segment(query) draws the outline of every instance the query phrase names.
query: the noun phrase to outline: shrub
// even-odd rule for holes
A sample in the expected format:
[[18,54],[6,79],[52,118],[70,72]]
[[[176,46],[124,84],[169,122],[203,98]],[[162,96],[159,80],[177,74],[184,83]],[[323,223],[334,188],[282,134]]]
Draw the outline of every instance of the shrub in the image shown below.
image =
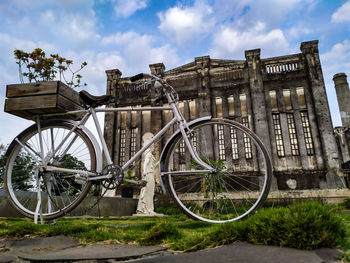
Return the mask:
[[348,196],[347,199],[346,197],[340,205],[342,207],[347,208],[345,209],[350,209],[350,199]]
[[247,241],[254,244],[280,246],[302,249],[314,249],[324,247],[335,247],[343,243],[345,236],[345,226],[340,217],[335,214],[332,207],[328,206],[323,206],[317,202],[308,202],[304,203],[298,203],[289,207],[271,208],[261,209],[253,216],[244,221],[234,222],[220,225],[207,235],[203,236],[196,236],[188,239],[181,245],[177,244],[174,248],[186,251],[193,251],[232,243],[236,241]]
[[183,213],[182,211],[177,205],[173,204],[168,204],[170,205],[159,206],[155,206],[155,212],[167,215],[183,215]]
[[262,209],[255,215],[247,220],[247,234],[244,238],[241,234],[239,238],[255,244],[283,246],[301,249],[314,249],[322,247],[335,247],[339,245],[344,241],[345,235],[345,226],[341,219],[334,212],[334,208],[330,206],[323,206],[316,202],[308,202],[304,203],[298,203],[293,205],[288,208],[270,209]]

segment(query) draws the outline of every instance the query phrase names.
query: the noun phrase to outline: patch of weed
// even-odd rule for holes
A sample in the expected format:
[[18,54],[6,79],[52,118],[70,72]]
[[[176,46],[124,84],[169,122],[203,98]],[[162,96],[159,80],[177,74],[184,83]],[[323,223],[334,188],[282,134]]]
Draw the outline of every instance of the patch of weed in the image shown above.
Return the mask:
[[37,225],[30,221],[14,221],[14,223],[8,226],[1,234],[5,237],[17,237],[15,238],[23,237],[27,235],[35,235],[39,233],[41,228],[43,228],[39,225]]
[[150,245],[157,244],[161,244],[164,239],[169,238],[176,238],[180,237],[180,233],[174,224],[167,222],[161,222],[152,227],[146,234],[144,238],[140,240],[141,244]]

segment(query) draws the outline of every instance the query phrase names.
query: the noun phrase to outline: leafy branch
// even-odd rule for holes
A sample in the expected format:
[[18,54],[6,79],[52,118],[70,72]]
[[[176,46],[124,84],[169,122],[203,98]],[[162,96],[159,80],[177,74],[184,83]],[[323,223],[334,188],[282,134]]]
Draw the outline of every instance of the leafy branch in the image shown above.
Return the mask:
[[[77,70],[72,70],[71,68],[73,61],[60,56],[57,54],[52,54],[48,57],[46,57],[46,53],[40,48],[35,48],[32,52],[28,53],[18,49],[14,50],[14,54],[16,62],[19,66],[19,75],[21,83],[24,83],[23,76],[28,78],[28,82],[49,81],[54,80],[58,74],[58,76],[60,81],[64,81],[69,87],[75,88],[81,86],[82,75],[78,74],[87,64],[87,62],[83,62]],[[64,73],[67,71],[70,71],[71,78],[67,79]],[[25,72],[23,72],[23,67],[25,67]],[[85,86],[88,84],[84,83],[83,85]]]

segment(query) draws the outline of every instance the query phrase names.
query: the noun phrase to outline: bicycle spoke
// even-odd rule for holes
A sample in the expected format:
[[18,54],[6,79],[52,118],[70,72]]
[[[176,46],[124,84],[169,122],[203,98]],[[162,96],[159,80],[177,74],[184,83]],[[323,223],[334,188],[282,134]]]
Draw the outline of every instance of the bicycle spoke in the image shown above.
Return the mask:
[[[49,167],[53,167],[63,168],[62,170],[53,172],[44,170],[40,172],[40,177],[43,178],[40,185],[40,190],[43,199],[41,205],[44,217],[48,219],[53,219],[66,213],[73,209],[76,205],[80,203],[87,194],[91,186],[91,182],[78,183],[73,175],[71,171],[77,170],[82,171],[88,170],[94,172],[96,165],[96,159],[95,152],[88,136],[78,129],[72,132],[68,141],[64,141],[73,127],[70,123],[62,123],[59,125],[47,125],[43,122],[41,131],[45,161]],[[35,209],[36,203],[22,198],[23,194],[32,196],[31,193],[35,192],[36,182],[33,171],[37,165],[33,157],[34,156],[41,160],[41,151],[39,135],[35,124],[24,132],[20,140],[27,149],[31,152],[33,156],[29,155],[19,144],[15,147],[11,153],[8,162],[5,183],[6,188],[10,195],[11,200],[17,208],[27,216],[33,218],[35,213]],[[33,195],[29,200],[35,200]],[[70,171],[69,175],[63,171]],[[20,163],[26,163],[24,167]],[[61,144],[61,148],[57,147]],[[52,154],[56,151],[55,155]]]
[[[172,178],[169,183],[172,184],[171,193],[176,196],[175,200],[181,204],[181,208],[188,214],[196,219],[211,222],[218,223],[230,221],[246,217],[262,204],[267,195],[267,189],[259,185],[261,180],[265,185],[270,183],[270,174],[266,174],[266,170],[263,166],[258,172],[254,166],[255,162],[247,159],[243,148],[238,147],[239,140],[249,139],[252,149],[256,149],[260,151],[262,144],[258,143],[258,138],[252,137],[251,133],[244,132],[248,128],[243,127],[236,123],[225,120],[220,120],[216,121],[208,121],[202,124],[195,125],[192,129],[202,143],[195,148],[200,159],[205,163],[214,168],[212,172],[211,171],[196,174],[196,170],[203,169],[201,165],[191,159],[189,152],[182,152],[181,158],[178,147],[182,140],[181,135],[170,153],[168,167],[168,172]],[[194,170],[187,174],[187,171],[178,168],[183,167]],[[258,156],[266,160],[267,156]],[[255,152],[252,152],[252,156],[256,158]],[[196,206],[191,204],[196,202]],[[259,172],[260,177],[256,176]],[[228,138],[224,136],[232,136]],[[181,159],[181,165],[179,163]]]

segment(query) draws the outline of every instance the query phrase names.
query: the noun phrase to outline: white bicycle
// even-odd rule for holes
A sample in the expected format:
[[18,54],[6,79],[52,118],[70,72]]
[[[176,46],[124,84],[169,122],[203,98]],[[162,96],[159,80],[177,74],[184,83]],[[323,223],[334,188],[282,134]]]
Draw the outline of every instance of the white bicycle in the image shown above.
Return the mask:
[[[64,114],[84,114],[80,121],[60,120],[45,120],[49,115],[40,116],[35,123],[17,136],[10,145],[7,152],[7,161],[4,179],[5,188],[13,204],[25,216],[36,219],[39,214],[43,219],[51,220],[65,215],[78,206],[87,195],[94,182],[101,182],[106,189],[112,189],[125,182],[141,185],[141,180],[126,179],[124,175],[138,161],[145,150],[158,140],[174,125],[177,129],[165,145],[161,154],[159,167],[162,188],[164,193],[170,193],[177,205],[191,218],[214,223],[222,223],[242,219],[255,212],[267,198],[271,182],[272,171],[270,158],[262,142],[252,131],[238,122],[222,118],[202,117],[187,123],[177,106],[178,94],[165,80],[149,74],[139,74],[129,80],[140,85],[150,85],[162,94],[156,100],[167,100],[169,107],[98,108],[112,102],[114,98],[110,95],[93,96],[85,91],[79,93],[86,106],[85,110],[68,112]],[[139,111],[143,110],[171,110],[174,117],[157,134],[121,167],[113,163],[105,142],[96,114],[97,112]],[[92,116],[102,148],[101,152],[97,138],[84,126],[90,116]],[[251,154],[247,160],[247,144],[250,148]],[[107,162],[103,168],[102,152]]]

